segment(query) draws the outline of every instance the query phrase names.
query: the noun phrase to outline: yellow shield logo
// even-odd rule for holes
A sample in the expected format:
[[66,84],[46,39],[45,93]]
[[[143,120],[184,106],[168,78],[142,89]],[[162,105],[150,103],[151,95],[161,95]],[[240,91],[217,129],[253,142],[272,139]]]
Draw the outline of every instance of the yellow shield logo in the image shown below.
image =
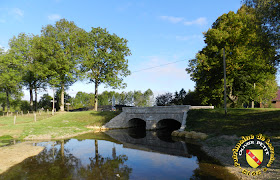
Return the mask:
[[247,149],[246,152],[246,159],[248,163],[251,167],[256,168],[262,163],[263,159],[263,149]]

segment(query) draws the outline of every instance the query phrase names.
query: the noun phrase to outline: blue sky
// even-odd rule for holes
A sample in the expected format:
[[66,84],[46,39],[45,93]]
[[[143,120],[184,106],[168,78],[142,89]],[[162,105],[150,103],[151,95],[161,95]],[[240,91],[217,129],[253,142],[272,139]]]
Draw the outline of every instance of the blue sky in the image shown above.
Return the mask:
[[[128,40],[128,46],[133,54],[127,58],[129,62],[129,68],[132,73],[129,77],[124,78],[124,82],[127,83],[127,88],[118,91],[124,91],[139,90],[144,91],[149,88],[157,94],[167,92],[172,92],[179,91],[182,87],[186,90],[193,90],[195,83],[190,80],[190,77],[185,70],[188,65],[188,60],[194,58],[196,53],[205,46],[202,33],[208,30],[216,19],[223,14],[232,11],[236,12],[241,5],[241,0],[199,0],[195,1],[183,0],[176,0],[172,1],[162,0],[106,0],[102,1],[88,0],[72,1],[74,0],[42,0],[38,1],[34,0],[5,0],[0,2],[0,45],[7,50],[9,39],[17,35],[22,32],[34,34],[39,34],[42,27],[48,24],[53,24],[61,18],[65,18],[70,21],[74,21],[76,25],[88,31],[93,27],[98,27],[107,28],[108,31]],[[66,91],[73,97],[78,91],[89,92],[94,92],[94,85],[85,81],[76,83]],[[101,85],[98,91],[112,90]],[[24,99],[29,99],[28,91],[24,91],[25,95]],[[160,67],[147,70],[142,70],[152,67],[158,66],[168,64]],[[44,94],[43,90],[40,94]]]

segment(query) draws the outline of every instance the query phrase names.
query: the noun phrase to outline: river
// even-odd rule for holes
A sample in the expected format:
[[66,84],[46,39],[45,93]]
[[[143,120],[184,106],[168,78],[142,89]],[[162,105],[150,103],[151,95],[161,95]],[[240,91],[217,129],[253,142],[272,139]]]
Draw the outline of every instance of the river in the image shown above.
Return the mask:
[[46,148],[36,156],[28,158],[21,163],[14,166],[4,173],[0,175],[0,179],[32,179],[30,180],[44,179],[137,179],[141,180],[148,179],[218,179],[229,178],[228,173],[219,163],[200,150],[200,146],[193,142],[187,142],[171,138],[170,132],[162,131],[148,131],[130,128],[132,129],[115,130],[111,130],[104,133],[93,133],[81,135],[74,138],[56,141],[35,142],[33,146],[42,146]]

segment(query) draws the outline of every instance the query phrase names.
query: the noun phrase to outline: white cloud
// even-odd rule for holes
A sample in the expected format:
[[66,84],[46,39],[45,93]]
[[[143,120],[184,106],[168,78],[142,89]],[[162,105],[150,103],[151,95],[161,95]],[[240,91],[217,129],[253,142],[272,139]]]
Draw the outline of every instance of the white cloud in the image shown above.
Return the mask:
[[184,20],[184,18],[180,17],[166,16],[161,16],[159,17],[163,20],[166,20],[172,23],[178,23]]
[[61,16],[58,14],[52,14],[48,16],[48,19],[51,21],[56,21],[61,19]]
[[11,10],[12,14],[13,14],[19,17],[23,17],[24,15],[24,11],[18,8],[14,8]]
[[208,24],[207,23],[207,19],[205,17],[201,17],[197,19],[192,21],[184,21],[183,24],[186,25],[200,25],[200,26]]
[[176,24],[177,23],[183,23],[183,24],[188,26],[189,25],[199,25],[201,26],[207,24],[207,19],[204,17],[197,18],[196,20],[190,21],[184,20],[186,19],[182,17],[166,16],[160,16],[160,19]]
[[10,21],[13,20],[21,21],[24,16],[24,11],[18,8],[1,8],[0,6],[0,23],[5,23]]

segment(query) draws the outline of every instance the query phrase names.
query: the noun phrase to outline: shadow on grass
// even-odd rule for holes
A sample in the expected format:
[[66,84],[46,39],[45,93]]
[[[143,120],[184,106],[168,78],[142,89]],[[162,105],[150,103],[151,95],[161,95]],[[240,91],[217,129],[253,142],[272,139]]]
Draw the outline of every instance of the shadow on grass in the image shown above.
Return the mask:
[[205,133],[217,135],[228,134],[228,135],[235,134],[239,136],[244,135],[256,134],[260,133],[265,134],[269,136],[280,136],[280,110],[258,109],[229,109],[227,117],[224,114],[224,109],[215,109],[213,110],[193,110],[189,111],[187,121],[187,130],[191,130],[203,132]]

